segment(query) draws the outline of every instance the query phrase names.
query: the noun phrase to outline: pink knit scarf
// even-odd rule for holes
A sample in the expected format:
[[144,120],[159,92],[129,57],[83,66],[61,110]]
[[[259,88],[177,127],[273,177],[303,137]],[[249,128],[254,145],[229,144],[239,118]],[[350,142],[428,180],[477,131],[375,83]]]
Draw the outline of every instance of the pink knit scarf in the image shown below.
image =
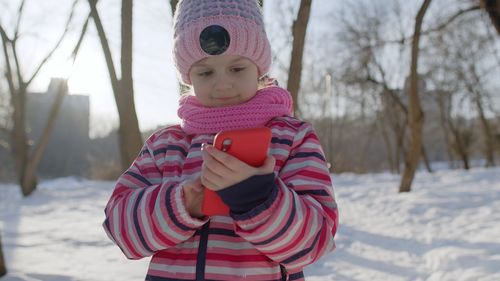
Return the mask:
[[293,109],[293,102],[290,93],[284,89],[277,86],[271,86],[257,91],[256,95],[248,101],[242,104],[233,105],[221,107],[205,107],[192,95],[185,96],[180,99],[179,105],[178,116],[182,119],[181,126],[184,131],[188,134],[210,134],[225,130],[248,128],[263,126],[269,121],[275,117],[288,115],[292,115]]

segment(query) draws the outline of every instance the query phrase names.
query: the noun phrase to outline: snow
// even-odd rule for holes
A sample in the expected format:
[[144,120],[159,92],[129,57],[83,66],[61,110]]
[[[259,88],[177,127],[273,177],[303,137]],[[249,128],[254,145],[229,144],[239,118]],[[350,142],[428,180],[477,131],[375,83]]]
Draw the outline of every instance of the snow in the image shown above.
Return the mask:
[[[305,269],[307,280],[315,281],[336,280],[356,281],[367,280],[426,280],[430,281],[463,280],[479,281],[500,280],[500,172],[500,168],[483,169],[477,168],[470,171],[458,170],[440,170],[433,174],[422,172],[417,175],[412,192],[401,194],[397,193],[399,176],[387,173],[360,175],[349,174],[333,175],[340,212],[341,225],[337,237],[337,250]],[[42,182],[33,196],[23,199],[17,186],[10,184],[0,184],[0,231],[9,273],[0,281],[37,280],[66,281],[73,280],[144,280],[148,259],[130,261],[125,258],[119,249],[110,242],[101,226],[104,216],[103,209],[113,189],[113,182],[98,182],[75,178],[63,178]]]

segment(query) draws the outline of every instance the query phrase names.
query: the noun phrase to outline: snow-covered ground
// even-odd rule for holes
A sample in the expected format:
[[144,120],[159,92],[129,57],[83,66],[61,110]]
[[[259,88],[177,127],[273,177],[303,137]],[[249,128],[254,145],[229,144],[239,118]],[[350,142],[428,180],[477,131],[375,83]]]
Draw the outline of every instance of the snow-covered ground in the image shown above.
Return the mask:
[[[389,174],[352,175],[354,174],[333,175],[341,217],[341,225],[337,238],[337,250],[306,269],[307,280],[321,281],[328,280],[354,281],[367,280],[427,280],[431,281],[460,280],[500,280],[500,169],[477,169],[468,172],[461,170],[441,170],[432,175],[424,172],[418,174],[411,193],[401,194],[397,192],[399,177]],[[0,281],[35,280],[65,281],[74,280],[114,280],[127,281],[144,279],[148,260],[128,261],[116,246],[109,241],[101,227],[104,206],[113,188],[113,182],[97,182],[68,178],[42,182],[37,190],[31,197],[22,199],[18,187],[0,183],[0,228],[9,274]]]

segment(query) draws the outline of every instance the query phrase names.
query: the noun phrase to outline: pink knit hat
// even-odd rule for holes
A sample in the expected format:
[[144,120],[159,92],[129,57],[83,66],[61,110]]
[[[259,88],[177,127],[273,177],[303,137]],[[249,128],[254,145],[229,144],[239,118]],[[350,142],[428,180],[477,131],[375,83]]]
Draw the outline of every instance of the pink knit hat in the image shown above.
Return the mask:
[[247,58],[254,62],[258,69],[260,76],[268,74],[271,63],[271,48],[265,30],[261,10],[256,0],[179,0],[174,17],[174,61],[183,83],[190,85],[189,71],[192,65],[198,61],[207,57],[224,54],[233,55],[239,55]]

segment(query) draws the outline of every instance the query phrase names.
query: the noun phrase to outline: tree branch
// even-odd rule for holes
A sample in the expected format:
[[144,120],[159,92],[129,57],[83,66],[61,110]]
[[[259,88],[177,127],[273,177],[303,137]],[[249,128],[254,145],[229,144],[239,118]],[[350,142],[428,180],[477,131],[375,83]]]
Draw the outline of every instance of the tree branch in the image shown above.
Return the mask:
[[15,32],[14,33],[14,37],[15,39],[18,38],[20,27],[21,19],[23,14],[24,8],[25,0],[23,0],[20,5],[19,9],[18,10],[18,16],[16,24]]
[[88,0],[90,7],[91,11],[91,15],[95,24],[101,44],[107,65],[113,91],[115,95],[115,99],[118,94],[119,90],[119,83],[111,52],[107,38],[96,6],[97,4],[97,0]]
[[74,48],[70,57],[72,58],[72,62],[74,63],[76,59],[78,53],[82,43],[85,35],[87,31],[89,22],[91,17],[91,14],[89,13],[83,27],[78,41]]
[[387,86],[387,84],[376,80],[376,79],[369,75],[366,77],[366,81],[370,82],[376,85],[382,86],[384,90],[384,92],[388,94],[391,99],[401,108],[406,115],[408,111],[407,106],[403,104],[400,98],[396,95],[395,91]]
[[63,32],[55,46],[52,49],[46,56],[39,65],[29,80],[25,83],[26,87],[31,83],[45,64],[52,56],[54,53],[58,48],[64,39],[67,34],[69,30],[69,27],[74,15],[76,5],[78,1],[79,0],[74,0],[73,4],[72,5],[71,12],[67,20],[64,32]]
[[16,45],[17,38],[15,38],[12,40],[11,47],[14,60],[16,66],[16,70],[18,86],[19,88],[23,88],[25,86],[23,78],[22,79],[21,69],[17,52]]
[[456,19],[465,14],[473,11],[480,10],[481,7],[479,5],[475,5],[470,7],[466,9],[460,10],[452,16],[446,21],[435,27],[425,31],[421,32],[421,35],[427,35],[431,33],[441,31],[446,28],[449,24],[453,23]]
[[[435,27],[421,32],[419,36],[423,36],[428,35],[432,33],[441,31],[456,20],[461,16],[470,12],[476,11],[481,9],[480,5],[475,5],[468,8],[459,10],[445,21],[441,23]],[[376,47],[380,47],[386,44],[404,44],[409,41],[413,40],[414,36],[413,34],[412,36],[406,37],[396,40],[380,41],[380,45],[376,45]]]
[[10,43],[10,40],[1,24],[0,25],[0,35],[2,39],[2,44],[4,52],[3,51],[6,62],[6,77],[11,95],[14,95],[15,91],[15,90],[12,71],[11,64],[8,52],[8,47],[7,43]]

